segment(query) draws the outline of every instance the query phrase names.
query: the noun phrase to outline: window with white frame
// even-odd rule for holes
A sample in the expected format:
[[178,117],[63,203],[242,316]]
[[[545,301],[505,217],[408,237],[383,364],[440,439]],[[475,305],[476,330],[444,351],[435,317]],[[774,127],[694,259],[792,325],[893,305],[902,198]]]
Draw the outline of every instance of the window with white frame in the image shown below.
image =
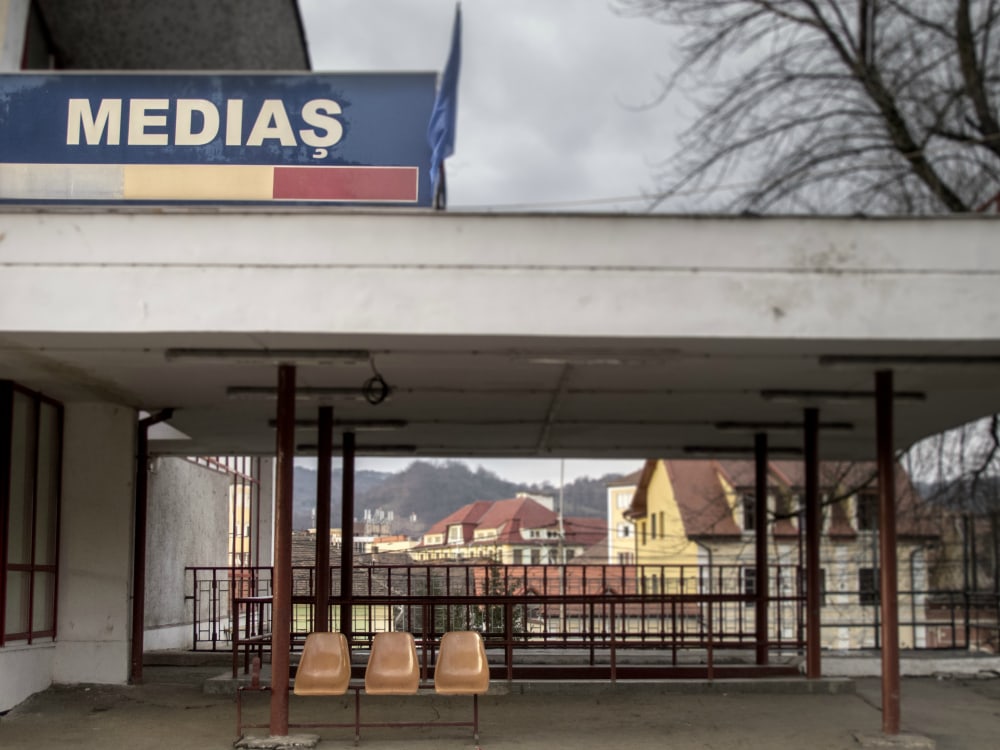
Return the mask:
[[464,539],[461,525],[450,525],[448,528],[448,543],[452,544],[461,543]]

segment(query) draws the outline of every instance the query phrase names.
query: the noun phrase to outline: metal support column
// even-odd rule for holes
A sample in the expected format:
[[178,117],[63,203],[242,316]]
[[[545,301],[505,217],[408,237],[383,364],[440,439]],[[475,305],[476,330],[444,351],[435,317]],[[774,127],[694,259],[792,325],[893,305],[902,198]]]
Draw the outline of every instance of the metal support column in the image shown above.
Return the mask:
[[756,596],[755,609],[756,663],[762,665],[768,665],[768,600],[769,596],[768,585],[767,525],[768,441],[766,433],[757,433],[755,437],[754,445],[755,453],[755,517],[754,521],[755,535],[755,592]]
[[296,372],[294,366],[280,365],[278,370],[277,437],[276,460],[276,486],[273,577],[272,584],[271,685],[270,736],[284,736],[288,734],[289,712],[290,644],[292,577],[291,554],[295,436],[295,389]]
[[893,373],[889,371],[878,371],[875,377],[876,407],[877,459],[879,498],[880,589],[882,616],[881,630],[882,638],[882,726],[884,734],[893,735],[900,733],[900,671],[899,660],[895,488],[893,444]]
[[344,432],[343,437],[343,467],[342,471],[343,481],[342,504],[341,585],[340,630],[347,637],[349,644],[353,636],[352,610],[353,606],[353,586],[354,490],[355,438],[354,432]]
[[316,557],[314,624],[314,631],[325,632],[329,630],[329,599],[331,579],[330,570],[330,528],[331,524],[330,509],[331,490],[333,423],[333,407],[325,406],[319,409],[318,423],[316,534]]
[[820,568],[820,535],[822,520],[819,492],[818,409],[806,408],[804,415],[805,511],[806,530],[805,534],[806,548],[806,674],[809,679],[821,678],[821,649],[820,592],[821,579]]

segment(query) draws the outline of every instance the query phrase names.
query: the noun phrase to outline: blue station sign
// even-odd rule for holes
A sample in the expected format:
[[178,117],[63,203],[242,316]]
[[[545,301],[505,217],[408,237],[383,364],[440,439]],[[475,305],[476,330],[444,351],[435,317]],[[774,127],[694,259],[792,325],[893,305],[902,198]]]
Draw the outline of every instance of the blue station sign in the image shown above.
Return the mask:
[[432,73],[396,74],[0,74],[0,200],[24,202],[149,202],[256,203],[291,202],[431,206],[430,149],[426,133],[434,100],[436,75]]

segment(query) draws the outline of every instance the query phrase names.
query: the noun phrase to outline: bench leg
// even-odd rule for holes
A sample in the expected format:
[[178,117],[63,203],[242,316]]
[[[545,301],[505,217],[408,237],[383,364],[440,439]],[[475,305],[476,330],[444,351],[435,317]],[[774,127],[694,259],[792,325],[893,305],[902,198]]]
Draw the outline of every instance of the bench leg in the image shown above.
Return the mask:
[[237,685],[237,733],[236,731],[237,740],[242,739],[243,735],[242,714],[242,689]]
[[479,723],[478,700],[478,694],[473,694],[474,710],[474,718],[473,722],[474,734],[474,739],[478,744],[479,738]]
[[360,739],[360,689],[355,689],[355,745],[357,745]]

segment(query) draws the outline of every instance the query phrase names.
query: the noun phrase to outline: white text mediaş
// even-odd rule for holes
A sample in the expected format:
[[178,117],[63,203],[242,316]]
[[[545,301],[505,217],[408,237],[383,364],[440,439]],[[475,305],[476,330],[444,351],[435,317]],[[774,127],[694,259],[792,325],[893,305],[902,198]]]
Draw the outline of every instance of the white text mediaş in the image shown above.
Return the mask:
[[[304,145],[319,148],[327,148],[339,142],[343,136],[343,125],[335,118],[343,111],[338,103],[329,99],[313,99],[306,102],[300,112],[293,112],[303,126],[296,130],[283,101],[279,99],[264,99],[257,111],[244,111],[244,101],[239,98],[226,100],[224,117],[215,103],[204,99],[135,99],[101,99],[96,112],[88,99],[68,99],[66,145],[81,145],[81,140],[87,145],[120,145],[123,139],[128,146],[197,146],[210,144],[223,129],[225,146],[262,146],[269,142],[284,146]],[[243,140],[245,114],[247,123],[253,118],[253,126]],[[173,129],[168,128],[168,114],[173,111]],[[127,106],[128,117],[123,131],[123,110]]]

